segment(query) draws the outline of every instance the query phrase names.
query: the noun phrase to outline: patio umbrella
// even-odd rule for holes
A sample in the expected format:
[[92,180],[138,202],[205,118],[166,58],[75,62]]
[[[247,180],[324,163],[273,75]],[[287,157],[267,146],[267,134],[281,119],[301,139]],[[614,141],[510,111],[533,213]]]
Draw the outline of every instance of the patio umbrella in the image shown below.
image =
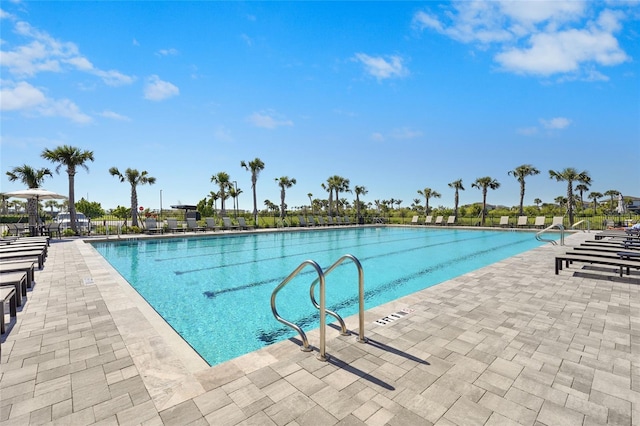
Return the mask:
[[[13,191],[3,194],[8,197],[19,198],[28,199],[26,200],[35,199],[36,201],[36,206],[38,205],[39,201],[43,200],[54,199],[66,199],[67,197],[63,195],[41,188],[28,188],[23,190]],[[32,235],[36,235],[37,227],[35,223],[32,224],[30,219],[30,226]]]
[[618,196],[618,205],[616,209],[616,211],[620,214],[624,214],[626,209],[623,201],[623,197],[621,193],[619,193]]

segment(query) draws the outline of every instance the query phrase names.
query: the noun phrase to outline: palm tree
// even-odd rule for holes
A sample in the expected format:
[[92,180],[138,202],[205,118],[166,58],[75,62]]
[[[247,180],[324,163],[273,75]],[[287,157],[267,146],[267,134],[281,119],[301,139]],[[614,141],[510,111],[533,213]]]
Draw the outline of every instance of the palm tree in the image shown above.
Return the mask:
[[111,167],[108,172],[113,176],[117,176],[121,182],[128,182],[131,187],[131,204],[132,226],[138,226],[137,214],[138,207],[137,186],[147,184],[151,185],[156,182],[156,178],[149,176],[147,171],[140,172],[136,169],[127,168],[123,174],[119,171],[117,167]]
[[[46,176],[53,176],[51,172],[48,168],[35,169],[25,164],[26,165],[15,167],[6,173],[10,182],[19,181],[31,189],[39,188],[42,184]],[[36,199],[28,199],[27,204],[27,209],[29,220],[29,226],[33,231],[37,227],[38,203]]]
[[59,173],[61,167],[65,165],[68,176],[68,194],[70,221],[70,226],[73,232],[78,234],[77,227],[75,200],[75,176],[78,165],[88,171],[87,161],[94,161],[93,151],[83,151],[76,147],[66,145],[62,145],[53,150],[46,149],[41,153],[41,157],[54,163],[58,163],[55,169],[56,173]]
[[429,204],[429,199],[433,197],[434,198],[440,198],[441,194],[436,191],[435,191],[430,188],[427,187],[422,190],[418,190],[417,193],[425,197],[426,202],[425,205],[425,215],[428,215],[430,211]]
[[567,191],[566,195],[567,201],[567,209],[569,220],[569,226],[573,225],[573,203],[574,199],[573,192],[573,182],[579,182],[590,186],[591,179],[587,171],[578,172],[575,168],[570,167],[560,171],[549,170],[549,175],[551,179],[556,179],[557,182],[563,181],[567,181]]
[[313,195],[312,193],[308,193],[307,195],[309,199],[310,203],[311,213],[313,216],[314,212],[314,207],[312,199]]
[[488,176],[485,177],[477,178],[475,182],[471,186],[482,190],[483,200],[482,205],[481,220],[481,224],[483,227],[485,223],[486,207],[486,200],[487,192],[489,188],[494,190],[500,187],[500,183],[496,180]]
[[368,191],[365,186],[355,186],[354,193],[355,191],[356,199],[356,207],[357,221],[359,224],[364,222],[361,219],[361,208],[360,197],[361,195],[365,195],[369,192]]
[[219,185],[220,191],[219,193],[221,201],[221,210],[220,212],[221,216],[226,216],[225,201],[228,197],[225,191],[231,187],[231,184],[229,174],[225,172],[220,172],[211,177],[211,181],[218,185]]
[[458,180],[452,182],[448,184],[448,186],[455,189],[454,208],[454,215],[457,221],[458,212],[459,198],[459,191],[461,190],[465,190],[462,183],[462,179],[458,179]]
[[264,162],[260,159],[256,157],[256,158],[248,163],[241,161],[241,167],[248,171],[251,171],[251,176],[253,199],[253,209],[254,223],[256,227],[258,225],[257,214],[258,216],[257,201],[256,186],[259,174],[263,170],[265,166]]
[[593,212],[594,216],[596,214],[598,199],[603,197],[603,194],[599,192],[591,192],[587,197],[593,201]]
[[213,205],[214,215],[217,213],[217,200],[220,199],[220,195],[218,192],[210,191],[209,196],[211,202],[212,207]]
[[539,210],[539,206],[542,202],[542,200],[538,198],[535,198],[533,202]]
[[575,189],[580,192],[579,193],[580,208],[583,209],[584,209],[584,200],[583,196],[584,192],[588,191],[589,190],[589,186],[584,184],[578,184]]
[[614,209],[615,201],[614,202],[614,197],[617,197],[619,193],[619,191],[611,189],[604,192],[604,196],[609,196],[610,198],[610,202],[609,209],[612,210]]
[[295,178],[290,178],[286,176],[283,176],[279,178],[275,178],[279,185],[281,189],[281,219],[284,220],[286,211],[285,197],[286,193],[286,189],[291,187],[297,183]]
[[525,177],[536,175],[541,172],[533,166],[529,164],[523,164],[508,172],[508,175],[513,175],[517,179],[520,184],[520,192],[519,213],[522,217],[523,213],[523,205],[525,193]]

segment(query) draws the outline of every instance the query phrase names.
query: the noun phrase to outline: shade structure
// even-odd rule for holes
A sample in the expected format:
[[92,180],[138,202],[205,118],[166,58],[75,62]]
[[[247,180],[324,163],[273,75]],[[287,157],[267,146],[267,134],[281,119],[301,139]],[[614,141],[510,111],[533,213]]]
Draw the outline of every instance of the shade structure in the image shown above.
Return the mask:
[[63,195],[41,188],[30,188],[22,190],[14,191],[4,193],[5,196],[8,197],[30,199],[35,199],[38,201],[42,200],[55,199],[66,199],[67,197]]
[[[67,197],[63,195],[41,188],[27,188],[27,189],[15,191],[4,193],[5,196],[12,198],[35,199],[37,204],[40,200],[61,199],[66,199]],[[31,235],[38,235],[37,225],[30,220],[30,231]]]

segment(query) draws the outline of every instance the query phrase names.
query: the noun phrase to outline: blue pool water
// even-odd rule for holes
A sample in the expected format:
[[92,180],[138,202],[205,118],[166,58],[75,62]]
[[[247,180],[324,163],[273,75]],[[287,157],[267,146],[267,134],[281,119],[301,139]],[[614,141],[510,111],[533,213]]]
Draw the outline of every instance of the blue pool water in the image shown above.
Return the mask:
[[[92,243],[96,249],[211,366],[298,334],[273,319],[270,302],[272,290],[303,261],[311,259],[326,269],[344,254],[352,254],[362,263],[365,280],[365,308],[371,308],[539,246],[532,233],[474,230],[381,227],[343,228],[344,229],[198,237],[184,237],[114,242]],[[281,316],[301,325],[305,331],[319,327],[318,314],[309,301],[309,285],[318,275],[308,267],[278,294],[278,311]],[[345,262],[327,276],[326,291],[327,309],[337,311],[343,318],[358,312],[358,269],[350,262]]]

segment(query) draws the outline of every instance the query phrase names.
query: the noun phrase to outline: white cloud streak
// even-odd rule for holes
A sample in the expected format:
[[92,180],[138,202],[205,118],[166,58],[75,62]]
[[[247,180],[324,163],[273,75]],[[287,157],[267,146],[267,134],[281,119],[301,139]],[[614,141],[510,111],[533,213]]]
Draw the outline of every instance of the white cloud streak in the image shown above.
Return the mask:
[[287,126],[292,126],[295,124],[291,120],[279,117],[279,115],[272,111],[267,111],[265,112],[256,112],[250,115],[247,119],[248,122],[257,127],[274,130],[279,127]]
[[145,85],[144,92],[144,98],[148,100],[155,101],[159,101],[163,100],[179,95],[179,91],[178,87],[169,82],[161,80],[159,76],[153,75],[148,77]]
[[616,37],[626,17],[622,10],[615,10],[616,3],[609,3],[610,8],[605,8],[596,13],[588,2],[570,0],[558,1],[513,1],[505,0],[493,1],[479,0],[456,2],[445,13],[437,14],[426,11],[418,11],[413,18],[414,26],[421,31],[428,30],[437,32],[458,41],[476,45],[479,49],[486,50],[492,47],[498,49],[493,58],[503,71],[543,77],[559,74],[574,74],[587,81],[599,81],[608,79],[600,71],[592,70],[594,66],[615,66],[631,59],[621,48]]
[[386,57],[378,56],[374,57],[363,53],[356,53],[354,56],[354,60],[363,64],[367,73],[379,80],[404,77],[410,73],[403,64],[403,60],[400,56],[394,55]]

